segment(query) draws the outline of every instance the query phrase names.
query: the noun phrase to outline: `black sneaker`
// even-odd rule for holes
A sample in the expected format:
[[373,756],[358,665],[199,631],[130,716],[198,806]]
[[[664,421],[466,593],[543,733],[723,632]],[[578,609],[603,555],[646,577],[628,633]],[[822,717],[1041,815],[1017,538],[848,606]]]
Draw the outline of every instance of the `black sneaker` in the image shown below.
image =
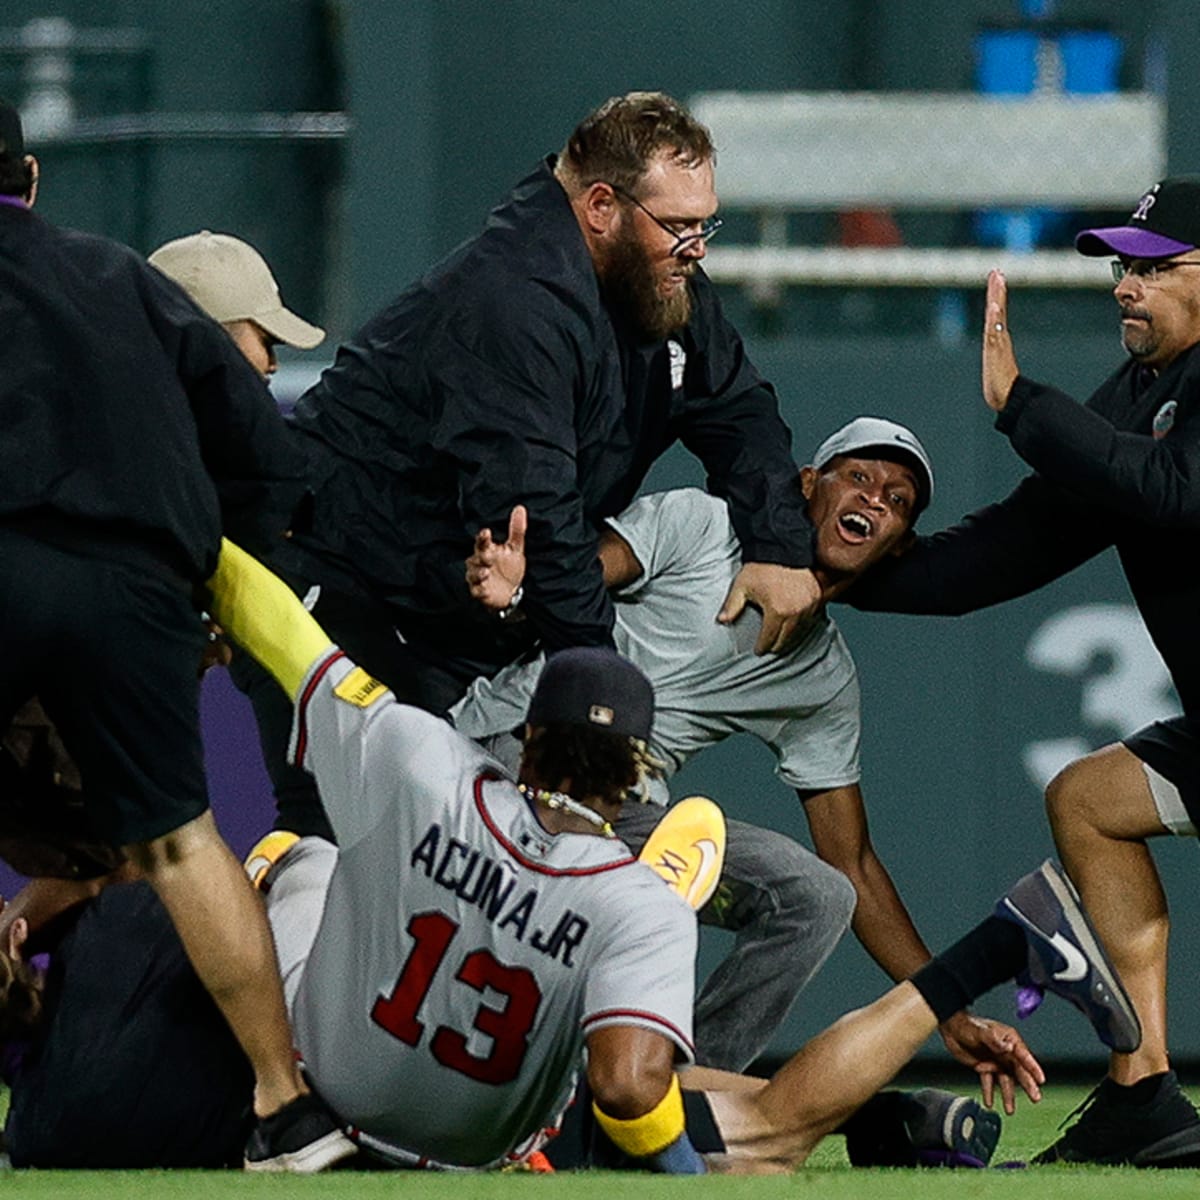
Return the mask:
[[308,1093],[298,1097],[270,1116],[258,1120],[246,1145],[243,1168],[248,1171],[269,1172],[317,1173],[356,1153],[357,1147],[344,1133],[333,1116],[315,1095]]
[[938,1089],[927,1088],[904,1093],[901,1108],[905,1126],[916,1152],[918,1165],[929,1166],[984,1168],[989,1164],[1000,1137],[1002,1123],[999,1114],[986,1108],[973,1098]]
[[904,1167],[924,1166],[984,1168],[990,1162],[1001,1133],[1001,1117],[971,1098],[936,1089],[923,1089],[913,1092],[887,1090],[874,1095],[838,1130],[845,1135],[847,1154],[852,1165]]
[[1021,1002],[1022,1016],[1033,1010],[1045,991],[1052,991],[1082,1011],[1107,1047],[1129,1054],[1140,1045],[1141,1033],[1137,1015],[1082,906],[1072,883],[1050,860],[1022,879],[996,904],[995,915],[1018,924],[1026,934],[1030,964],[1018,978],[1025,994]]
[[1174,1070],[1160,1076],[1157,1091],[1147,1103],[1131,1103],[1124,1089],[1106,1078],[1069,1117],[1079,1117],[1057,1141],[1034,1157],[1033,1164],[1068,1163],[1122,1164],[1143,1167],[1194,1167],[1200,1164],[1200,1115],[1179,1087]]

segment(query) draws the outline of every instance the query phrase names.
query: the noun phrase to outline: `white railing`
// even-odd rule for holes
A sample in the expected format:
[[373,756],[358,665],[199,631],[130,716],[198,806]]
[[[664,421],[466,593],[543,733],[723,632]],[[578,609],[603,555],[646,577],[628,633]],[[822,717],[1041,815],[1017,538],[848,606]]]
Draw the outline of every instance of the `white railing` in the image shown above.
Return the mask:
[[717,93],[693,96],[691,110],[711,129],[717,146],[718,191],[724,211],[749,211],[757,216],[758,241],[745,245],[714,241],[705,268],[715,280],[748,284],[764,295],[784,284],[953,287],[977,284],[990,266],[1002,266],[1015,286],[1110,287],[1107,269],[1067,251],[1037,250],[1027,253],[971,247],[822,247],[788,245],[788,214],[880,208],[945,212],[1042,206],[1085,210],[1130,208],[1144,189],[1165,173],[1165,105],[1159,97],[1143,93],[1091,96],[996,97],[970,93]]

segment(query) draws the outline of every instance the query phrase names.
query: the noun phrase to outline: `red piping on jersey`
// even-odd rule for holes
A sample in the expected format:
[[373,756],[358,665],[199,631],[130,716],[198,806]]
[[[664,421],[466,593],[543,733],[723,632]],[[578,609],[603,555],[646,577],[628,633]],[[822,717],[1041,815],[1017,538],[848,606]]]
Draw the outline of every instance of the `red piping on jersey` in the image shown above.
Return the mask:
[[694,1054],[694,1044],[673,1024],[656,1014],[642,1010],[626,1009],[601,1010],[584,1018],[581,1024],[585,1032],[599,1021],[619,1020],[623,1018],[649,1022],[663,1027],[671,1032],[675,1040],[687,1048],[689,1052]]
[[493,836],[505,849],[514,858],[522,865],[538,873],[554,876],[583,876],[597,874],[629,865],[638,860],[632,855],[607,864],[583,868],[554,869],[525,857],[512,842],[507,839],[493,820],[484,803],[482,795],[482,785],[486,782],[501,780],[501,777],[491,772],[483,772],[474,782],[474,796],[477,809],[485,824]]
[[322,680],[334,663],[347,657],[343,650],[335,649],[315,670],[296,702],[297,718],[297,728],[296,749],[292,759],[297,766],[303,766],[307,745],[306,709],[309,701]]

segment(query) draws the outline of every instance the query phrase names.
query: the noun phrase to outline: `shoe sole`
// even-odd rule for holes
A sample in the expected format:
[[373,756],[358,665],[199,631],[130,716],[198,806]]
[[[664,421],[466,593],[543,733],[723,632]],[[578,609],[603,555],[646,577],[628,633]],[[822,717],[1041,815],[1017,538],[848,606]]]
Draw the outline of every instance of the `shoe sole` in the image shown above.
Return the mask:
[[243,864],[245,872],[256,889],[264,892],[268,890],[267,877],[273,868],[300,839],[297,834],[284,830],[273,830],[261,838],[249,852]]
[[716,889],[724,864],[726,833],[724,815],[716,804],[705,797],[693,796],[681,800],[670,808],[652,832],[638,858],[651,868],[693,909],[698,910],[706,904]]
[[1135,1154],[1130,1160],[1131,1164],[1137,1167],[1173,1168],[1195,1167],[1200,1164],[1200,1128],[1190,1127],[1159,1140]]
[[1001,1122],[999,1115],[984,1108],[980,1103],[969,1097],[960,1097],[949,1106],[943,1120],[943,1140],[953,1152],[969,1155],[986,1165],[999,1139]]
[[[1132,1053],[1141,1043],[1141,1028],[1135,1010],[1115,970],[1099,942],[1073,885],[1048,859],[1001,900],[1001,905],[1015,917],[1022,928],[1029,930],[1058,949],[1057,943],[1046,937],[1045,932],[1021,911],[1013,897],[1026,881],[1038,882],[1048,889],[1061,908],[1072,935],[1085,956],[1090,971],[1102,986],[1104,994],[1097,998],[1089,993],[1088,1000],[1092,1005],[1101,1004],[1109,1016],[1109,1028],[1101,1028],[1088,1010],[1084,1010],[1102,1042],[1117,1052]],[[1075,1004],[1080,1000],[1077,994],[1057,986],[1052,972],[1045,988]]]
[[285,1152],[269,1159],[253,1161],[245,1159],[243,1165],[246,1172],[312,1174],[320,1172],[357,1153],[357,1146],[340,1131],[335,1130],[293,1152]]

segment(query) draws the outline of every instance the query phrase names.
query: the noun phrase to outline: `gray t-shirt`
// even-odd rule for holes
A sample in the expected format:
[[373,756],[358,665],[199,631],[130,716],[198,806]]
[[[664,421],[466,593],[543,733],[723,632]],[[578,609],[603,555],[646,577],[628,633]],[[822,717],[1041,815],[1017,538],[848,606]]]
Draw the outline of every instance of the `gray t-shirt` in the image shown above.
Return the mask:
[[[779,777],[796,789],[821,790],[857,783],[859,775],[860,705],[855,665],[839,630],[825,613],[814,619],[802,642],[788,654],[755,656],[754,645],[761,628],[761,614],[748,608],[733,625],[717,624],[715,617],[742,562],[725,503],[697,489],[681,489],[643,496],[608,524],[628,543],[644,571],[616,594],[615,647],[644,671],[654,685],[656,706],[651,748],[673,775],[693,754],[735,733],[748,732],[763,740],[777,756]],[[494,752],[511,761],[516,743],[506,735],[522,722],[543,660],[509,666],[492,678],[476,680],[451,713],[459,732],[488,741]],[[652,800],[668,803],[667,788],[661,783],[653,787]]]

